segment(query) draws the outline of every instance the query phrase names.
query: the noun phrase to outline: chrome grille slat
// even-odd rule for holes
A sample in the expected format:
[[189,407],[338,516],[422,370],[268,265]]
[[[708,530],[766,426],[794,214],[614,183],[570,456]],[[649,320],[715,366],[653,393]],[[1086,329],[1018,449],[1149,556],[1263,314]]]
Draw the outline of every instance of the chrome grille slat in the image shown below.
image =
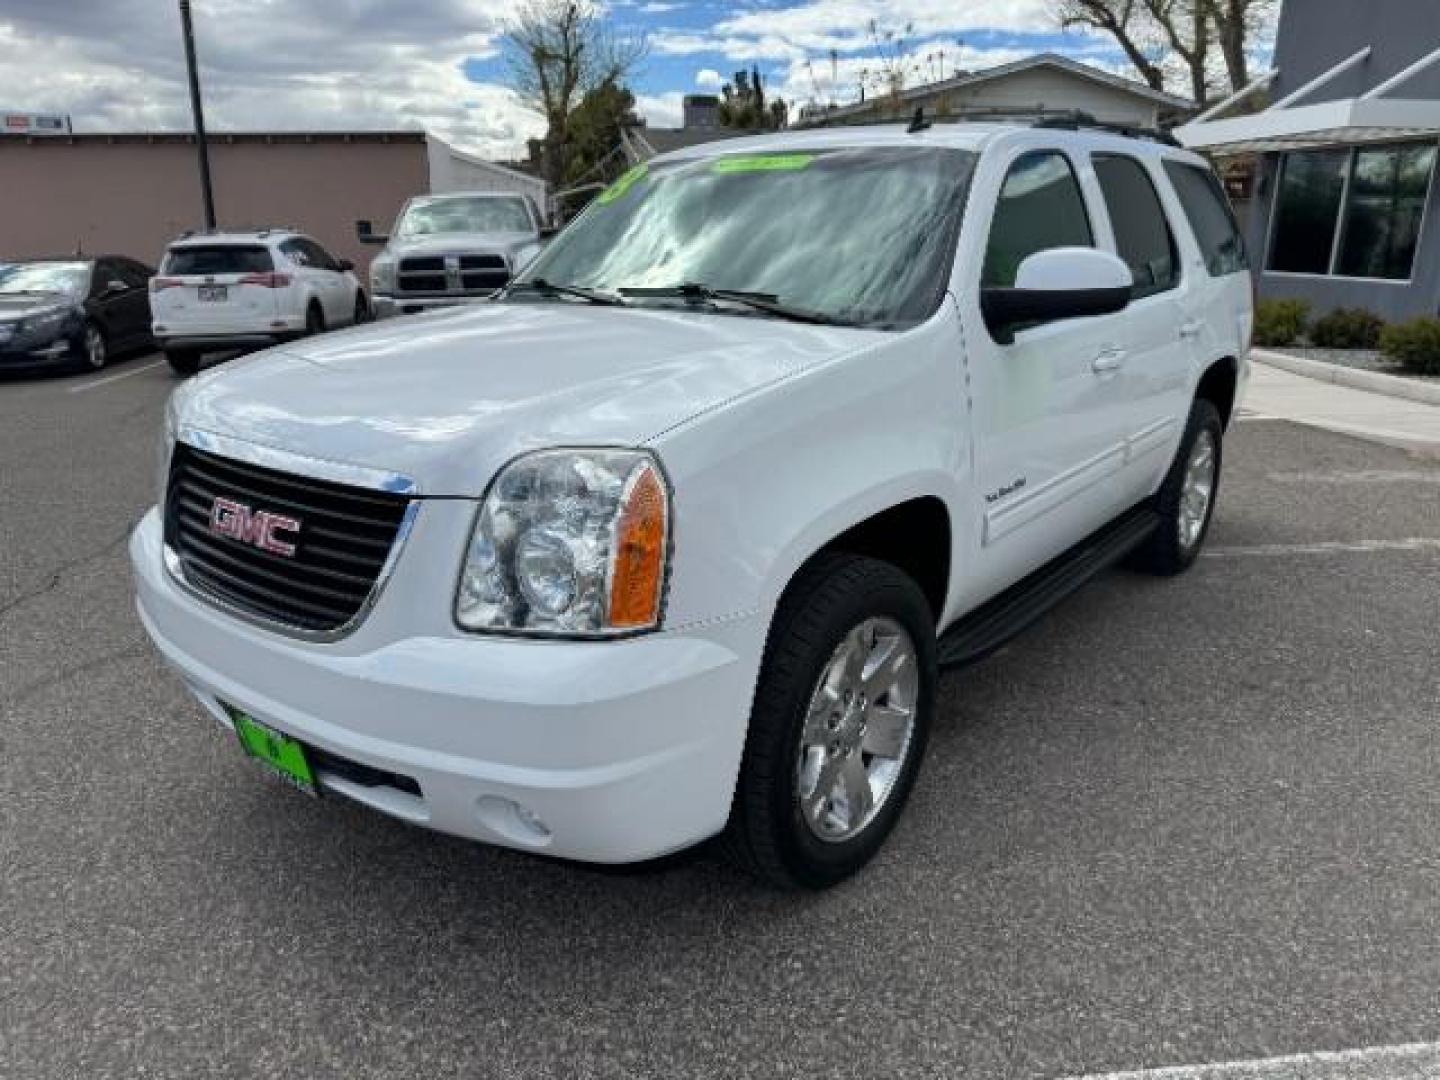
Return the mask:
[[[366,609],[386,568],[412,502],[409,496],[298,475],[218,455],[181,442],[173,454],[166,504],[165,537],[181,576],[195,590],[243,614],[306,633],[331,634],[347,629]],[[300,528],[283,536],[295,548],[293,557],[212,531],[211,516],[216,498],[231,499],[255,512],[266,511],[298,519]]]

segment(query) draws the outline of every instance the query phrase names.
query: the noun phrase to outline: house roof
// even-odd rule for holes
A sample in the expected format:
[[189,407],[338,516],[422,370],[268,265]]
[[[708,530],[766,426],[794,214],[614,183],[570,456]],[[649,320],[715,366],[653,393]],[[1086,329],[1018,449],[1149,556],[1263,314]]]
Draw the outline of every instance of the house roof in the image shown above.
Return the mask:
[[[1057,53],[1047,52],[1009,63],[971,72],[963,72],[948,79],[922,85],[903,91],[900,97],[903,102],[913,102],[956,89],[971,87],[1038,68],[1058,69],[1162,106],[1178,110],[1194,109],[1194,103],[1187,98],[1155,90],[1144,84],[1100,69]],[[866,113],[874,107],[874,100],[838,107],[805,119],[793,126],[802,127]]]
[[718,127],[668,128],[654,128],[643,125],[626,129],[626,135],[638,145],[636,148],[644,158],[711,142],[732,138],[754,133]]

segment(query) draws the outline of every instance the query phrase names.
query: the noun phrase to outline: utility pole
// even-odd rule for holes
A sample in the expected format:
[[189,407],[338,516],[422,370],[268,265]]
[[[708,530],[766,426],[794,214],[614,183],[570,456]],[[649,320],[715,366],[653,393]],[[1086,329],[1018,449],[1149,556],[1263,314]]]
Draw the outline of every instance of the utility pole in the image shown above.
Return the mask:
[[188,73],[189,89],[197,149],[204,210],[205,228],[212,231],[216,228],[216,220],[206,133],[196,57],[190,0],[179,0],[179,4]]

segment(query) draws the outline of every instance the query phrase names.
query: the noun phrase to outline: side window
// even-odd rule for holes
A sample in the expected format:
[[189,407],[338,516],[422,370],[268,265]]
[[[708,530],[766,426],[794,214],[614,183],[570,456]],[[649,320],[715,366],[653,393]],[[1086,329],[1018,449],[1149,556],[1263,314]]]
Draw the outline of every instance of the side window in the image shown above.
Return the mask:
[[120,279],[132,288],[145,288],[152,273],[141,264],[127,259],[123,259],[116,262]]
[[89,295],[93,297],[105,296],[111,281],[120,279],[119,271],[114,261],[110,259],[97,259],[93,265],[91,276]]
[[1022,155],[1012,164],[1000,192],[990,230],[982,275],[983,287],[1014,287],[1021,261],[1037,252],[1062,247],[1094,247],[1094,240],[1082,192],[1068,159],[1059,151],[1037,151]]
[[299,241],[314,267],[326,270],[337,270],[335,262],[328,252],[315,241],[306,239]]
[[1112,223],[1119,257],[1129,265],[1134,278],[1133,296],[1138,299],[1174,288],[1179,282],[1180,270],[1177,247],[1162,205],[1148,171],[1138,160],[1122,155],[1094,155],[1093,163]]
[[301,242],[297,240],[287,240],[280,245],[280,250],[292,264],[301,267],[308,267],[312,265],[313,261]]
[[1249,269],[1249,262],[1243,239],[1229,203],[1215,175],[1208,169],[1167,159],[1163,165],[1179,199],[1205,258],[1208,271],[1212,276],[1223,276]]

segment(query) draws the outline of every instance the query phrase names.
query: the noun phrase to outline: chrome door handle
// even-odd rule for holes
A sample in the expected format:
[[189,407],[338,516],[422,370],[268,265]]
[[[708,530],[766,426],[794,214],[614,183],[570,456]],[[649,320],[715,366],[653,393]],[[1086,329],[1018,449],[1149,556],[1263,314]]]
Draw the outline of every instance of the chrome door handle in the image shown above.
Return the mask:
[[1199,337],[1204,327],[1200,321],[1196,320],[1192,320],[1181,325],[1179,329],[1179,336],[1183,339],[1191,339]]
[[1104,373],[1114,371],[1121,367],[1127,355],[1123,349],[1115,348],[1107,348],[1096,355],[1092,361],[1091,368],[1096,373]]

